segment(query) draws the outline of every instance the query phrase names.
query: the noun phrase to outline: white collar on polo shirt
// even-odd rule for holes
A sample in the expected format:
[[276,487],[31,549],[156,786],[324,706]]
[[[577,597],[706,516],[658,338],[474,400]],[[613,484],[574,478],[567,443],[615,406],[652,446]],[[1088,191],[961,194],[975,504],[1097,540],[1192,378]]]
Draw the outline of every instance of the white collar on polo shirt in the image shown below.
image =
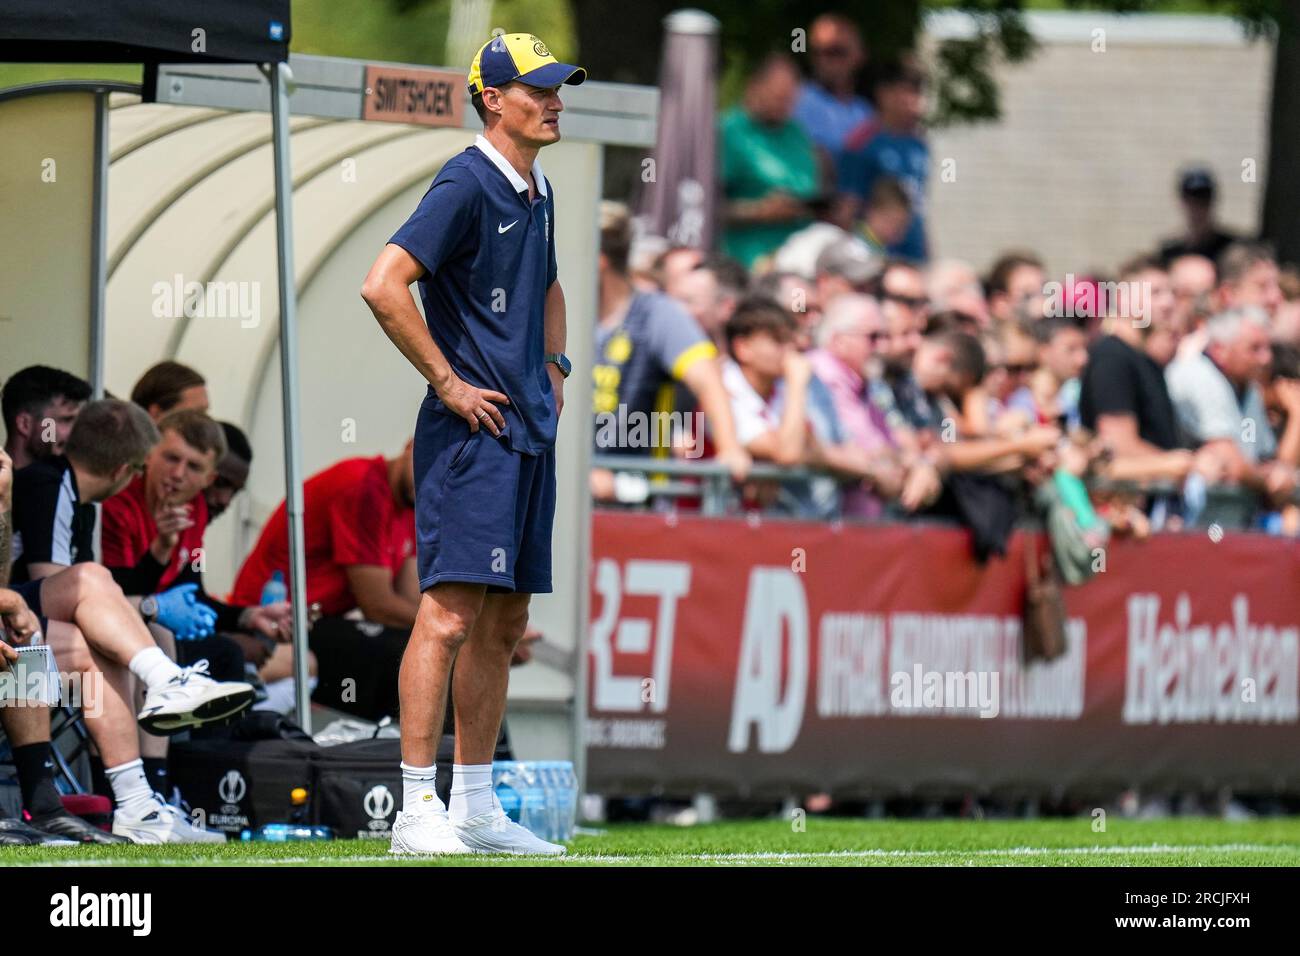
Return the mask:
[[[476,138],[474,145],[489,158],[500,171],[505,175],[517,192],[528,192],[529,188],[527,183],[504,156],[480,133]],[[540,195],[544,198],[548,197],[547,182],[539,164],[535,159],[532,169],[533,177]]]

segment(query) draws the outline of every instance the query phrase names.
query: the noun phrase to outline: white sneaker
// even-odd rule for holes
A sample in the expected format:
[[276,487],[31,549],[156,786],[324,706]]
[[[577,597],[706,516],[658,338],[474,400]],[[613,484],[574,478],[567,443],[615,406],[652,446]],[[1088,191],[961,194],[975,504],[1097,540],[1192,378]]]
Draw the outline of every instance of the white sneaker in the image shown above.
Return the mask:
[[445,813],[420,813],[399,811],[392,827],[390,855],[428,855],[465,854],[474,852],[458,838]]
[[151,689],[146,694],[144,706],[137,719],[143,730],[155,736],[169,736],[187,729],[226,719],[240,713],[252,703],[255,692],[252,685],[244,682],[217,682],[208,677],[208,660],[200,660],[195,665],[185,668],[168,683]]
[[526,828],[510,819],[494,798],[494,806],[492,810],[463,821],[452,821],[451,825],[457,836],[473,852],[524,855],[544,855],[553,856],[564,855],[567,851],[564,846],[550,843],[539,838]]
[[156,792],[152,804],[142,816],[129,815],[120,808],[115,812],[112,830],[114,835],[122,836],[138,844],[189,843],[226,843],[226,835],[194,826],[181,810],[165,802]]

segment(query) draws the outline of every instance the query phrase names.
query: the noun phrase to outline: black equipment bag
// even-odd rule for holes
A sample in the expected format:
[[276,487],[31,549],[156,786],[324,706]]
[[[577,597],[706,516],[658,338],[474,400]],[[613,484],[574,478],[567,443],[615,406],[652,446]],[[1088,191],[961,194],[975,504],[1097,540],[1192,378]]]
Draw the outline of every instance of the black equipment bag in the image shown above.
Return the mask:
[[400,742],[392,737],[357,741],[319,749],[312,759],[311,776],[311,822],[332,827],[337,838],[389,838],[392,824],[401,808],[403,785],[400,768]]
[[194,823],[236,836],[244,829],[252,829],[264,824],[290,822],[293,809],[291,793],[297,787],[311,787],[311,758],[323,749],[310,740],[264,740],[248,741],[215,739],[174,743],[171,749],[170,768],[172,779],[194,811],[202,814]]

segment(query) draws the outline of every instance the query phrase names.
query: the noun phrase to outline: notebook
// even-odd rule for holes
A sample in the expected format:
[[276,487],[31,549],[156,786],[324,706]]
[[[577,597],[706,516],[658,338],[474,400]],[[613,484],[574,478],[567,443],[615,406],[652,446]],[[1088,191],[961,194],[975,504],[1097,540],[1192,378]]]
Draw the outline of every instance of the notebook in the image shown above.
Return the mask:
[[9,706],[25,704],[56,706],[60,701],[60,676],[50,647],[42,643],[16,648],[18,660],[12,663],[9,670],[0,670],[0,706]]

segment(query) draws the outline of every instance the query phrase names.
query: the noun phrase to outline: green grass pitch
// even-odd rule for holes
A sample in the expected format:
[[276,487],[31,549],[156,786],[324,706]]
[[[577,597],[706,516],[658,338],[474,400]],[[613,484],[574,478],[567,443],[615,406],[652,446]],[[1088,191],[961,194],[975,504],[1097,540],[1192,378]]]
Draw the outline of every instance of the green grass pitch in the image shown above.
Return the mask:
[[24,865],[261,866],[492,865],[603,866],[1300,866],[1300,816],[1233,822],[1198,817],[1151,821],[1107,820],[1106,832],[1094,832],[1092,818],[985,821],[852,820],[809,817],[801,825],[783,819],[729,822],[685,828],[665,825],[613,825],[574,837],[567,858],[545,860],[475,856],[434,859],[389,858],[386,839],[278,844],[232,842],[224,846],[0,847],[0,867]]

